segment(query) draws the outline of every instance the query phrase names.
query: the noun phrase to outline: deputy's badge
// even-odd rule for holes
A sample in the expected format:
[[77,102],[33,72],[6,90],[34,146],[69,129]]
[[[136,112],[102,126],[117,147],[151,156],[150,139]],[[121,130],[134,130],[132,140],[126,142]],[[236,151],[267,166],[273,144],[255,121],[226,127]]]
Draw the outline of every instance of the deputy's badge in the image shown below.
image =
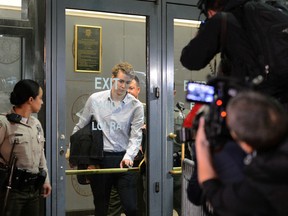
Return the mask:
[[38,134],[39,133],[41,133],[42,129],[41,131],[41,127],[38,123],[36,126]]
[[36,126],[37,130],[37,139],[40,144],[41,141],[41,130],[42,132],[41,127],[38,123]]

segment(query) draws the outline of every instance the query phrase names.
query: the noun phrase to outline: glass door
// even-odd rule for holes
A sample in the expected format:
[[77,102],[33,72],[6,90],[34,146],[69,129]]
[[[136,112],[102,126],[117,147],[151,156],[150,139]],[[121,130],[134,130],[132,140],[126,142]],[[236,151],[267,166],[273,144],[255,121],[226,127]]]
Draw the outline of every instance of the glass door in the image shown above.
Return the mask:
[[[63,2],[55,1],[55,5],[51,4],[52,12],[56,13],[51,22],[56,24],[51,27],[55,32],[48,40],[52,43],[48,53],[56,64],[51,64],[51,75],[49,83],[51,87],[51,98],[57,98],[57,104],[51,101],[52,107],[51,133],[54,155],[52,159],[52,166],[54,170],[52,180],[55,184],[52,202],[51,215],[92,215],[94,210],[92,193],[89,185],[81,185],[77,182],[76,175],[65,174],[72,170],[64,156],[69,145],[69,138],[87,99],[92,93],[104,91],[110,89],[112,85],[112,68],[115,64],[125,61],[133,65],[134,70],[139,80],[140,91],[138,98],[142,103],[146,104],[147,144],[146,150],[147,154],[147,163],[145,176],[150,180],[139,182],[139,186],[146,185],[146,192],[138,193],[138,198],[144,206],[141,213],[147,211],[147,215],[161,215],[161,194],[156,190],[154,185],[161,183],[161,163],[155,163],[161,154],[160,129],[159,125],[150,125],[151,118],[157,122],[161,122],[158,108],[160,104],[155,93],[160,85],[160,64],[158,51],[160,44],[157,37],[159,23],[155,15],[159,9],[154,2],[146,2],[127,0],[108,0],[93,1],[89,0]],[[155,110],[149,115],[151,109]]]
[[[174,215],[186,215],[189,207],[186,206],[187,200],[185,178],[183,171],[179,172],[179,167],[181,167],[181,161],[185,158],[191,159],[191,142],[184,142],[177,137],[177,133],[181,128],[185,118],[194,105],[194,103],[187,102],[186,97],[186,85],[188,81],[206,82],[207,75],[213,73],[214,64],[214,60],[205,68],[199,71],[189,71],[181,65],[180,58],[182,49],[187,45],[192,38],[196,36],[200,24],[199,17],[199,11],[196,6],[186,6],[182,5],[168,4],[167,11],[167,27],[166,31],[167,39],[167,52],[166,50],[167,62],[166,64],[167,70],[168,107],[167,130],[169,138],[167,142],[168,150],[168,155],[172,155],[172,160],[167,159],[169,165],[175,169],[172,172],[173,184],[169,185],[173,188],[173,201],[172,199]],[[195,59],[191,59],[191,61],[195,61]]]
[[[146,62],[146,17],[137,15],[129,15],[118,13],[111,13],[81,10],[66,9],[66,113],[66,137],[70,136],[75,125],[78,121],[86,101],[91,94],[111,89],[113,84],[112,75],[112,70],[113,66],[121,62],[127,62],[131,64],[139,81],[140,92],[133,95],[146,105],[146,77],[147,73]],[[68,175],[66,179],[66,215],[74,215],[93,214],[94,211],[93,198],[90,185],[82,185],[78,183],[76,175]],[[122,207],[115,188],[110,198],[110,203],[116,207],[111,208],[111,213]],[[144,202],[143,197],[139,194],[139,204]],[[139,190],[144,186],[140,181]],[[110,125],[110,130],[117,130],[114,128]],[[103,107],[104,110],[106,105],[98,105]],[[70,169],[67,162],[66,168]]]

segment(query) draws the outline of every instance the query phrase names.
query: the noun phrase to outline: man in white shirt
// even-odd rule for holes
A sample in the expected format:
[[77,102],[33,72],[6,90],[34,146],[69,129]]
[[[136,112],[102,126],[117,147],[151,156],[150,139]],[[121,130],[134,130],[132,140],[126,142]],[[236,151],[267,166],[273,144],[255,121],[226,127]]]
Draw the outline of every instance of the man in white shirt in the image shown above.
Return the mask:
[[[110,199],[108,212],[108,216],[120,216],[123,211],[123,210],[118,192],[118,191],[114,188],[113,187],[110,195]],[[143,195],[144,192],[142,179],[139,175],[137,190],[138,196],[138,209],[139,215],[145,215],[145,205]],[[137,99],[140,99],[138,98],[140,91],[141,91],[139,78],[135,75],[135,76],[131,82],[129,87],[128,89],[128,93],[132,95]],[[142,159],[143,158],[138,156],[142,155],[138,153],[138,155],[134,160],[134,167],[139,165],[137,164],[140,163]],[[140,151],[143,155],[144,150],[142,145]],[[143,146],[143,141],[146,139],[142,139],[142,144]],[[144,108],[145,111],[145,104],[143,104]],[[146,129],[146,124],[144,128]]]
[[[142,138],[142,132],[141,128],[144,123],[144,112],[142,103],[127,92],[129,86],[135,75],[132,66],[126,62],[122,62],[113,67],[112,72],[113,84],[111,90],[94,93],[88,99],[86,103],[82,114],[78,122],[74,128],[73,133],[87,125],[92,117],[97,121],[97,126],[94,125],[94,129],[102,130],[103,134],[103,145],[104,157],[99,164],[88,165],[88,169],[101,168],[121,168],[133,166],[133,161],[139,150]],[[137,195],[136,184],[137,174],[129,173],[98,174],[90,175],[90,185],[93,193],[95,209],[95,215],[107,215],[108,203],[109,205],[110,192],[113,185],[116,187],[119,193],[122,205],[127,216],[137,215]]]

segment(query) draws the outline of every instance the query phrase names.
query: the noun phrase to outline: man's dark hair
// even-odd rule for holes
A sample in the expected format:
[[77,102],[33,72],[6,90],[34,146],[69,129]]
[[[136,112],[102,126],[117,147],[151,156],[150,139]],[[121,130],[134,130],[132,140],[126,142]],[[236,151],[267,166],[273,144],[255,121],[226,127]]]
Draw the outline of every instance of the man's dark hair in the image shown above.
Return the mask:
[[197,6],[200,10],[202,14],[203,12],[207,18],[208,16],[208,10],[212,10],[219,11],[223,10],[223,9],[227,3],[229,1],[227,0],[199,0],[197,4]]
[[228,128],[236,134],[238,141],[243,141],[257,150],[266,150],[272,148],[277,145],[287,137],[288,123],[288,119],[287,114],[284,109],[276,100],[269,97],[255,92],[249,91],[240,93],[236,96],[230,100],[227,106],[227,124]]

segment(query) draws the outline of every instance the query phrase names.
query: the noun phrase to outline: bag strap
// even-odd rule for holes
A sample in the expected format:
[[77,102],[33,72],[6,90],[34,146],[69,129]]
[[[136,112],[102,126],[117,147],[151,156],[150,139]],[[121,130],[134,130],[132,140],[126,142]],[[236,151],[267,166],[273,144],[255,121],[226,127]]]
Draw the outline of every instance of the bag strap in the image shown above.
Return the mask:
[[[2,158],[5,164],[9,164],[8,163],[3,156],[1,152],[1,148],[2,144],[0,146],[0,158]],[[3,113],[0,113],[0,115],[5,116],[7,115]]]
[[[221,22],[221,27],[220,44],[220,56],[221,60],[224,59],[225,58],[224,53],[225,44],[227,28],[227,13],[225,12],[221,12],[221,17],[222,15]],[[220,74],[218,74],[219,70],[216,70],[216,60],[215,58],[214,66],[215,70],[214,74],[217,76]],[[209,63],[210,70],[213,71],[212,69],[212,65]],[[221,65],[221,61],[220,60],[220,63]]]
[[221,55],[221,59],[224,55],[224,53],[223,53],[225,46],[226,35],[227,29],[227,14],[226,12],[222,12],[221,15],[222,15],[221,24],[221,45],[220,49]]
[[[223,66],[223,60],[226,58],[224,54],[225,43],[226,39],[227,25],[227,13],[225,12],[221,12],[221,26],[220,43],[220,59],[221,57],[220,63],[220,67],[222,64],[222,68]],[[221,70],[220,71],[218,67],[218,70],[216,72],[216,76],[221,76],[223,75],[223,67]]]
[[[12,161],[12,156],[14,152],[14,150],[16,143],[16,139],[15,139],[12,145],[12,147],[9,157],[9,161],[6,161],[1,152],[1,147],[0,150],[0,158],[2,158],[6,165],[10,166]],[[6,117],[10,124],[11,124],[11,122],[7,117],[8,114],[6,114],[0,113],[0,115],[5,116],[6,116]],[[16,123],[18,122],[13,122]]]

